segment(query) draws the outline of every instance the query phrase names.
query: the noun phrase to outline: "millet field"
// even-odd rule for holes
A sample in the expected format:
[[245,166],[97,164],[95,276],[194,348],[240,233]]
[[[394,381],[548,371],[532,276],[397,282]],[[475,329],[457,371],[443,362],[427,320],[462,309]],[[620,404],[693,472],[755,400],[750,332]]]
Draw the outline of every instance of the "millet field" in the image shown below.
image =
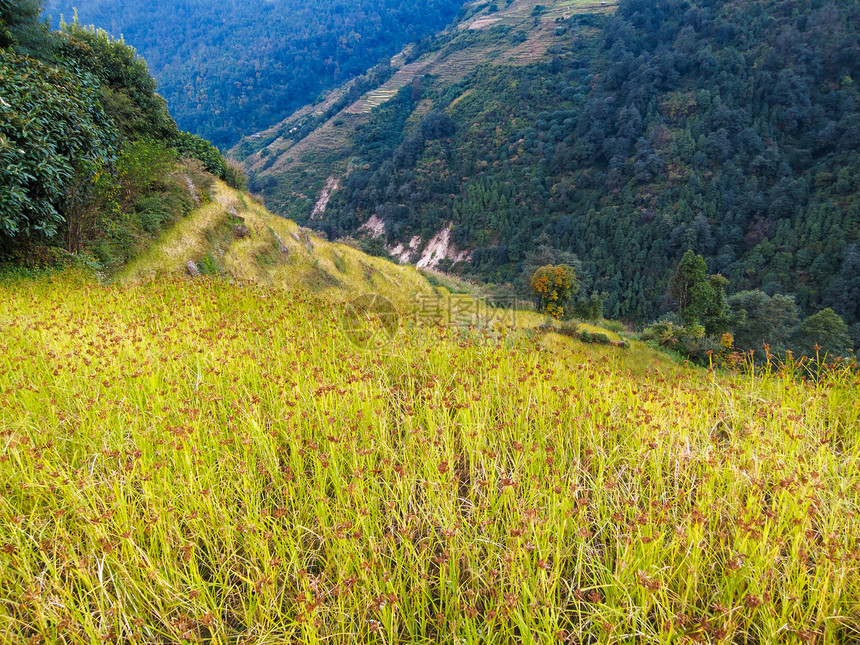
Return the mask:
[[104,285],[74,274],[0,284],[0,643],[368,643],[546,644],[557,643],[860,643],[860,378],[852,367],[835,367],[815,373],[793,366],[761,366],[754,375],[678,365],[636,343],[629,349],[588,345],[537,330],[412,324],[404,318],[382,346],[358,347],[344,332],[344,307],[311,294],[217,280],[164,279],[134,286]]

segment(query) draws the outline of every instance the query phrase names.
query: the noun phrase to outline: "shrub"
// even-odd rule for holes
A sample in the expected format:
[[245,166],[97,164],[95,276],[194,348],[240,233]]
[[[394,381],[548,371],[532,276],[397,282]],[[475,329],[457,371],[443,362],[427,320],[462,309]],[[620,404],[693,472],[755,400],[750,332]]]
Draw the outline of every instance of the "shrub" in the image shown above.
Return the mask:
[[226,179],[227,175],[227,165],[221,153],[209,142],[195,135],[185,132],[180,132],[173,141],[172,146],[181,156],[196,159],[202,162],[207,170],[222,179]]
[[90,76],[74,74],[0,49],[0,150],[0,235],[11,238],[36,236],[50,238],[57,234],[65,219],[63,211],[70,201],[68,191],[72,184],[79,185],[78,198],[87,199],[86,191],[114,160],[117,134],[100,104],[98,86]]
[[829,307],[805,319],[800,325],[794,339],[794,344],[799,351],[810,357],[826,354],[833,356],[847,356],[852,348],[852,342],[847,324]]
[[670,320],[661,320],[646,328],[642,335],[642,340],[655,342],[661,347],[676,351],[697,363],[704,365],[708,364],[711,355],[718,355],[727,351],[722,336],[707,335],[703,326],[696,324],[681,326]]
[[613,320],[603,320],[601,324],[607,329],[617,334],[625,333],[627,329],[623,323],[619,321]]
[[221,275],[221,270],[217,261],[211,253],[203,256],[196,264],[201,275],[216,276]]
[[594,321],[603,318],[603,309],[605,301],[608,299],[608,293],[604,292],[593,292],[590,296],[581,298],[577,300],[573,307],[573,315],[579,319]]
[[225,159],[225,174],[224,181],[231,187],[237,190],[244,191],[248,189],[248,179],[241,165],[237,162],[231,159]]
[[582,334],[578,330],[578,323],[571,321],[563,321],[555,331],[559,334],[576,339],[582,340]]
[[685,334],[685,329],[672,321],[664,320],[655,323],[645,329],[642,335],[642,339],[648,341],[653,341],[664,347],[673,347],[677,346]]
[[134,141],[123,144],[117,160],[117,174],[120,184],[121,197],[124,205],[130,205],[156,184],[163,181],[166,176],[171,172],[177,161],[177,152],[160,142],[149,140]]

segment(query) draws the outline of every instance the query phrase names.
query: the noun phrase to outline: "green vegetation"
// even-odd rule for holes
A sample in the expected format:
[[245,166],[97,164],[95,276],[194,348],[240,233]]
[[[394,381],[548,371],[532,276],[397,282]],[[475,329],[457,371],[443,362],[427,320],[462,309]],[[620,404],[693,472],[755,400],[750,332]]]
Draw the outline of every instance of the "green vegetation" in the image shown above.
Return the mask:
[[[454,223],[450,239],[459,251],[471,251],[468,261],[446,267],[465,276],[514,287],[527,298],[522,279],[528,255],[544,235],[557,251],[577,255],[581,264],[580,278],[589,284],[587,293],[606,293],[606,315],[641,325],[676,309],[666,292],[672,272],[689,249],[704,258],[711,272],[727,278],[726,295],[755,290],[794,297],[801,319],[828,307],[845,320],[855,345],[860,341],[858,298],[860,215],[860,128],[856,26],[860,21],[856,2],[652,2],[626,0],[615,14],[557,16],[561,34],[522,29],[530,44],[538,44],[537,33],[552,44],[528,65],[505,65],[503,52],[459,76],[446,76],[443,65],[434,62],[415,99],[408,85],[359,127],[341,165],[314,176],[314,165],[292,167],[254,179],[276,209],[289,200],[292,216],[334,238],[358,234],[372,214],[384,220],[386,243],[406,245],[416,235],[426,244],[449,221]],[[330,175],[344,176],[322,219],[309,220],[310,208],[291,198],[303,171],[323,184]],[[443,113],[454,123],[444,138],[428,137],[423,121]],[[501,24],[474,30],[467,39],[507,38],[506,53],[517,47]],[[429,58],[457,45],[459,36],[446,35],[426,45],[421,56]],[[547,12],[562,8],[557,3],[544,2]]]
[[848,362],[855,361],[848,325],[832,309],[827,308],[799,322],[798,309],[793,296],[770,295],[758,290],[741,292],[727,299],[724,292],[727,280],[719,275],[708,275],[705,259],[689,250],[683,257],[669,282],[669,293],[678,305],[677,314],[668,315],[644,330],[643,339],[677,351],[703,364],[711,363],[714,352],[724,358],[731,353],[729,361],[733,363],[739,361],[737,352],[749,353],[753,361],[770,361],[773,357],[791,362],[793,355],[802,356],[819,364],[840,359]]
[[[35,60],[0,49],[0,161],[0,236],[7,238],[21,236],[54,237],[65,220],[58,210],[69,203],[88,198],[90,190],[98,190],[99,178],[114,160],[117,134],[99,102],[98,85],[87,78],[79,78],[65,70],[47,66]],[[79,204],[71,203],[68,208],[73,211]]]
[[766,357],[765,345],[775,355],[784,355],[789,346],[793,333],[799,322],[798,309],[793,297],[776,294],[771,297],[761,291],[743,291],[728,298],[732,313],[732,329],[734,346],[739,349],[754,352],[760,361]]
[[680,317],[687,327],[701,327],[704,333],[714,335],[722,333],[727,329],[729,310],[724,288],[729,282],[720,275],[707,275],[707,266],[704,258],[689,250],[682,258],[669,283],[669,292],[678,304]]
[[827,353],[833,356],[847,356],[852,348],[852,342],[848,332],[848,328],[844,321],[829,307],[803,320],[798,328],[796,334],[798,338],[799,351],[810,357],[820,353]]
[[487,643],[616,642],[632,633],[640,643],[849,643],[859,639],[860,429],[859,374],[843,367],[805,380],[799,368],[771,366],[754,377],[679,367],[634,345],[628,350],[510,329],[489,333],[447,326],[398,325],[381,352],[362,351],[345,337],[346,309],[306,292],[209,279],[164,279],[137,285],[111,286],[74,274],[0,284],[0,604],[0,639],[4,642],[118,642]]
[[769,295],[761,291],[743,291],[727,299],[723,290],[729,281],[719,275],[708,275],[705,259],[691,251],[687,251],[669,281],[669,293],[678,305],[678,314],[668,315],[646,329],[642,338],[676,350],[702,364],[712,363],[712,354],[731,354],[730,363],[738,362],[738,351],[749,354],[753,361],[769,361],[774,357],[791,362],[793,355],[802,356],[820,364],[835,360],[854,361],[853,346],[848,326],[837,313],[828,307],[799,322],[798,309],[793,296]]
[[578,285],[574,269],[568,265],[561,265],[555,266],[547,265],[537,269],[532,276],[530,282],[536,301],[537,311],[545,312],[555,318],[560,318],[564,316],[567,303],[578,290]]
[[4,2],[0,7],[0,197],[0,261],[37,265],[71,260],[48,249],[63,249],[72,256],[88,256],[106,268],[118,267],[150,243],[157,233],[189,212],[204,199],[212,179],[202,171],[207,170],[239,187],[245,180],[234,164],[228,164],[212,145],[192,135],[180,132],[167,110],[144,61],[130,47],[101,31],[85,28],[76,22],[62,25],[62,31],[52,33],[39,19],[39,2],[21,4]]

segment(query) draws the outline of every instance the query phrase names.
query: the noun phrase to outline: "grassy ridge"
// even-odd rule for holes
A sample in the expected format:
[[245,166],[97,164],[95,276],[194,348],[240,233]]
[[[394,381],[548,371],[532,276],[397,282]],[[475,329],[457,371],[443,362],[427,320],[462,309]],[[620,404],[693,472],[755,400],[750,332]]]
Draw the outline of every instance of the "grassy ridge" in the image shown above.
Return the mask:
[[215,185],[210,203],[204,205],[169,230],[145,252],[117,273],[116,278],[120,283],[136,283],[162,276],[184,273],[190,261],[204,273],[223,275],[245,282],[256,282],[287,289],[302,288],[324,295],[331,300],[344,301],[361,293],[380,292],[399,307],[408,307],[414,295],[434,293],[429,282],[412,267],[396,265],[383,259],[367,255],[348,246],[326,242],[300,228],[293,222],[273,215],[246,194],[235,191],[219,180]]
[[363,352],[343,335],[343,309],[317,296],[216,280],[165,280],[109,286],[65,278],[0,285],[0,641],[64,643],[276,643],[589,643],[593,642],[846,643],[860,639],[858,376],[844,371],[807,383],[784,371],[751,378],[640,362],[639,355],[580,345],[559,336],[510,331],[492,338],[454,327],[399,326],[386,352]]

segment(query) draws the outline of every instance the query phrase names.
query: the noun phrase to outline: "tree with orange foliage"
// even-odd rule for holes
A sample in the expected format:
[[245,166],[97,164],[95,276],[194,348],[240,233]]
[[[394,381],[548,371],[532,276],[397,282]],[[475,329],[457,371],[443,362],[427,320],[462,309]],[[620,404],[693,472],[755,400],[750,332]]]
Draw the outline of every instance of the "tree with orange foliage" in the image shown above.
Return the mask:
[[557,319],[563,318],[564,308],[571,297],[578,289],[578,283],[575,271],[570,265],[561,264],[556,266],[546,265],[538,268],[532,276],[530,282],[532,290],[536,298],[536,303],[539,311],[544,312]]

